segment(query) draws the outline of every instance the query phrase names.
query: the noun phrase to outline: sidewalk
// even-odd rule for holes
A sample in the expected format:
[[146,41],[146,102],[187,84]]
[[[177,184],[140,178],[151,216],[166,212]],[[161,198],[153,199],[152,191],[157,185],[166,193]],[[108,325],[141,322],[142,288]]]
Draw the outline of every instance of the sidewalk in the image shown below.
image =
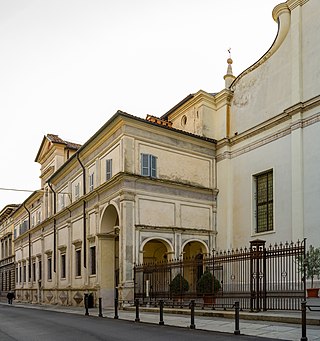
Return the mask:
[[[240,333],[247,335],[274,338],[285,340],[299,341],[301,337],[301,311],[268,311],[258,313],[240,312]],[[234,320],[234,313],[231,311],[223,311],[195,310],[195,325],[197,329],[230,333],[234,332],[235,325]],[[186,328],[190,328],[190,310],[186,309],[173,309],[165,308],[163,320],[165,325],[177,326]],[[22,303],[14,302],[13,306],[17,307],[55,311],[59,312],[85,315],[85,308],[79,307]],[[320,340],[320,311],[307,311],[307,336],[309,341]],[[139,316],[142,323],[146,323],[159,324],[159,310],[156,308],[141,308]],[[135,321],[135,307],[128,307],[123,310],[118,311],[119,319]],[[114,318],[114,308],[107,308],[102,311],[104,318]],[[99,312],[97,307],[89,310],[89,316],[98,316]],[[2,302],[0,304],[7,304]]]

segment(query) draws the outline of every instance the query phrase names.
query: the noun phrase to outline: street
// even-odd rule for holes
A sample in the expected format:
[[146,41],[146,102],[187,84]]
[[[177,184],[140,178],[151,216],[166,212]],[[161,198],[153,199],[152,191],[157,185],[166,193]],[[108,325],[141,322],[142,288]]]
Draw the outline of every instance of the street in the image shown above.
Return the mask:
[[151,340],[155,341],[160,340],[195,340],[199,341],[210,340],[236,340],[240,337],[242,341],[249,340],[267,340],[271,341],[276,339],[247,336],[236,336],[232,334],[228,334],[187,329],[183,328],[156,325],[104,318],[40,310],[36,309],[28,309],[20,307],[0,305],[0,341],[10,341],[14,340],[21,341],[47,341],[90,340]]

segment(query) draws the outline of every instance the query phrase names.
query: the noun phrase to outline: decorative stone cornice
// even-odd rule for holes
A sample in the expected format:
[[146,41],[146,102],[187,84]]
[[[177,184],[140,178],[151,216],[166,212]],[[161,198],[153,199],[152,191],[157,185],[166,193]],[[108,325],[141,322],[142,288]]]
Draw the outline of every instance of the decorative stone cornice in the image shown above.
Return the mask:
[[76,241],[75,239],[72,243],[75,247],[76,248],[80,248],[82,244],[82,240],[78,239]]
[[310,0],[287,0],[286,5],[287,3],[288,8],[292,11],[294,9],[299,6],[302,6]]
[[[320,122],[320,111],[310,117],[303,119],[299,119],[291,123],[286,127],[271,134],[265,137],[261,138],[238,149],[231,151],[223,151],[217,154],[217,162],[221,161],[225,159],[230,159],[234,158],[251,151],[262,146],[288,135],[293,131],[297,129],[302,128]],[[245,139],[253,136],[253,134],[250,136],[242,136],[239,140],[235,141],[231,141],[231,139],[227,141],[223,141],[223,145],[220,146],[225,146],[226,144],[233,145]],[[287,120],[291,117],[287,116]]]
[[67,248],[67,246],[65,245],[60,245],[59,247],[58,245],[58,250],[62,252],[65,252]]

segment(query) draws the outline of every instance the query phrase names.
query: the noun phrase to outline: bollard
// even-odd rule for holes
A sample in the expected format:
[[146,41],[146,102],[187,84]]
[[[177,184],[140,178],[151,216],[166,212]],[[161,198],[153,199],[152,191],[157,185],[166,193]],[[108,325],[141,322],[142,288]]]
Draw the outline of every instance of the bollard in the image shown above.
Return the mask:
[[191,320],[190,329],[195,329],[195,300],[191,300],[190,304],[191,314]]
[[239,322],[239,312],[240,308],[239,305],[239,301],[237,301],[234,303],[235,311],[235,327],[234,334],[236,335],[240,335]]
[[114,319],[118,319],[119,318],[118,313],[118,299],[119,298],[115,297],[114,302],[114,306],[115,312]]
[[302,301],[301,304],[302,320],[301,318],[302,328],[302,336],[300,340],[303,341],[307,341],[308,339],[306,335],[306,301]]
[[88,294],[84,294],[84,298],[85,310],[85,315],[87,316],[89,315],[88,306]]
[[162,300],[159,301],[160,311],[160,318],[159,325],[164,325],[163,315],[163,311],[164,301]]
[[102,317],[103,317],[102,310],[102,299],[100,296],[99,301],[99,315],[97,316]]
[[136,313],[135,323],[136,322],[140,322],[139,313],[139,299],[135,299]]

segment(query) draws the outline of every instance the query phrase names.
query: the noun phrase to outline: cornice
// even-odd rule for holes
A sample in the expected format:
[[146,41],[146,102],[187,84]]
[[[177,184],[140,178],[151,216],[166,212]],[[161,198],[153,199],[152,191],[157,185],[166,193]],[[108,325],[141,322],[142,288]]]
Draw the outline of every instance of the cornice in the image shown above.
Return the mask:
[[286,5],[287,3],[287,5],[291,11],[297,7],[300,6],[302,6],[310,0],[287,0]]
[[171,113],[168,118],[171,122],[173,120],[187,111],[193,108],[193,106],[197,105],[202,101],[207,101],[207,103],[210,103],[214,108],[216,105],[215,96],[212,95],[202,90],[199,90],[194,96],[187,101],[178,108],[172,113]]
[[[217,154],[217,162],[221,161],[225,159],[231,159],[239,156],[269,143],[291,134],[291,132],[297,129],[304,128],[313,124],[320,122],[320,112],[319,112],[305,119],[300,119],[292,123],[286,127],[271,134],[265,137],[261,138],[238,149],[231,151],[225,151],[220,154]],[[226,146],[230,146],[236,144],[233,142],[224,140],[220,146],[221,148]],[[240,142],[241,140],[236,141]]]
[[[222,139],[217,142],[217,162],[226,159],[230,159],[238,155],[256,148],[262,145],[273,141],[289,134],[296,129],[305,127],[320,121],[320,113],[316,113],[310,117],[304,119],[302,118],[292,121],[292,117],[297,114],[303,113],[320,106],[320,95],[303,102],[300,102],[286,109],[279,115],[242,133],[231,138],[226,138]],[[273,128],[287,121],[291,121],[291,124],[284,128],[265,138],[260,139],[236,151],[222,150],[225,148],[231,148],[236,145]]]

